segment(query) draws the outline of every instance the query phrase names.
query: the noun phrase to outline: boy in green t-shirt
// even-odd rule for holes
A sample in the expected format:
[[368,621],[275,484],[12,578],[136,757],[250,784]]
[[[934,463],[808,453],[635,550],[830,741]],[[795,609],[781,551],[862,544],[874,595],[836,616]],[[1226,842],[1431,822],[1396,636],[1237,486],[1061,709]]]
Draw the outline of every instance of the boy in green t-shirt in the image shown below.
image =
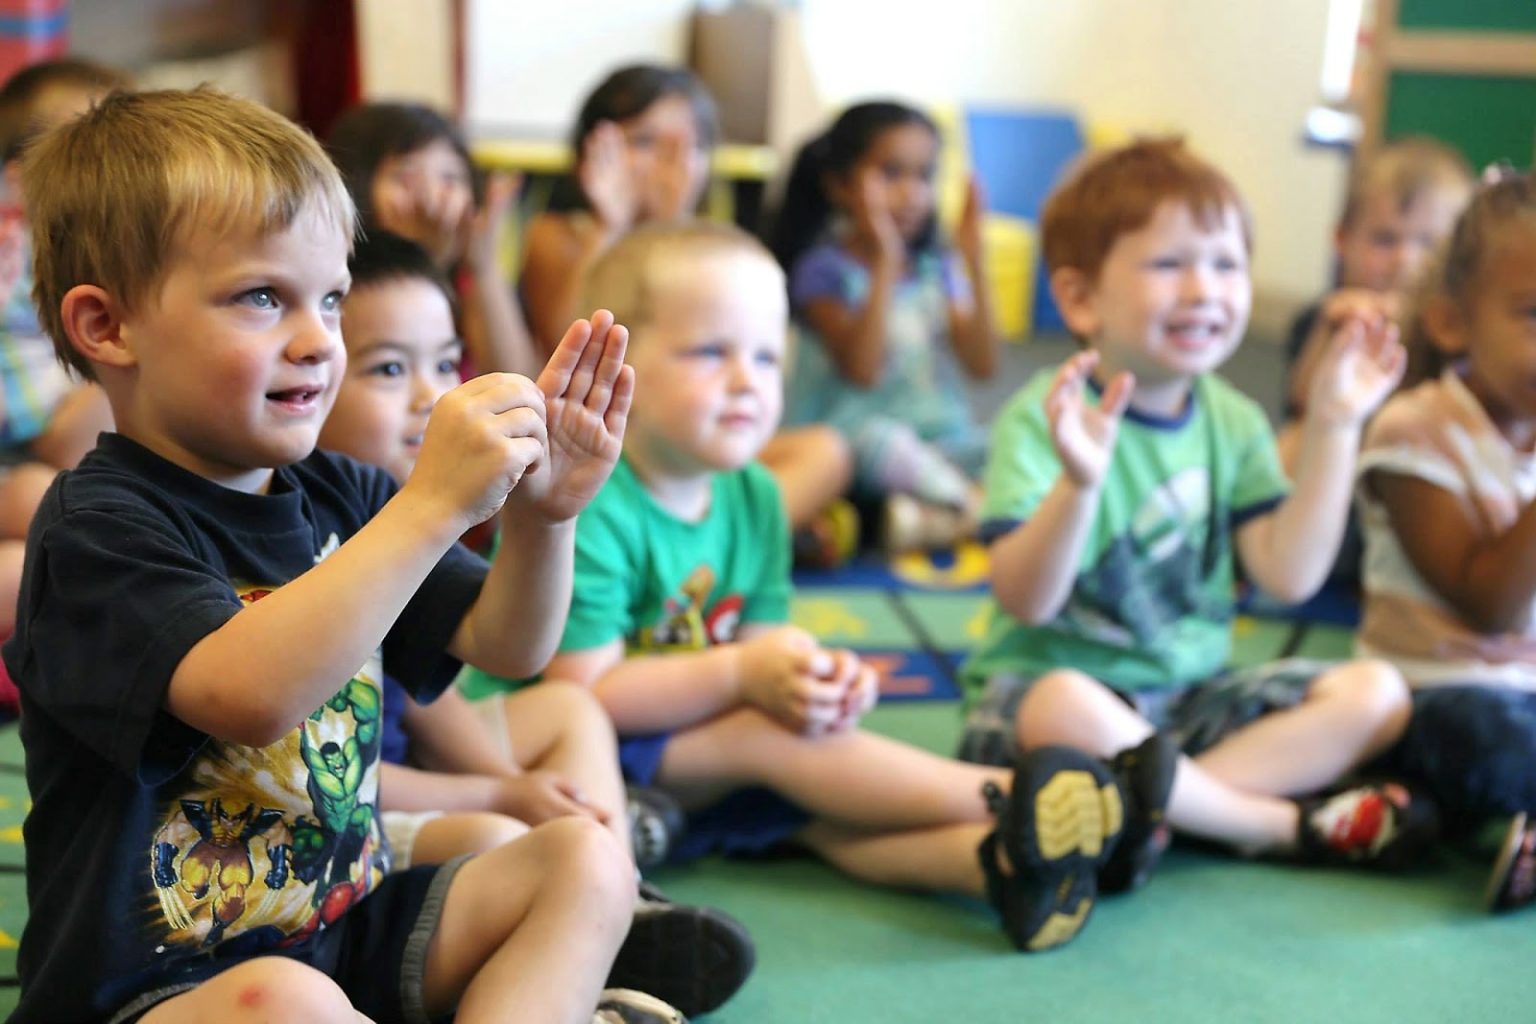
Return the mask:
[[1042,744],[1067,744],[1108,760],[1131,801],[1119,851],[1097,882],[1104,891],[1130,890],[1145,880],[1168,840],[1168,825],[1251,854],[1393,865],[1409,857],[1434,831],[1433,810],[1397,784],[1363,784],[1311,798],[1396,741],[1410,716],[1407,689],[1397,673],[1382,663],[1355,661],[1334,666],[1292,661],[1222,676],[1230,648],[1236,559],[1252,582],[1283,600],[1302,601],[1322,583],[1343,531],[1361,423],[1400,379],[1404,357],[1392,328],[1346,327],[1335,336],[1315,375],[1294,490],[1280,468],[1272,433],[1259,407],[1213,375],[1240,343],[1250,308],[1249,227],[1245,206],[1227,178],[1174,141],[1149,141],[1093,157],[1056,191],[1043,214],[1043,240],[1053,295],[1084,351],[1031,381],[997,419],[982,514],[991,543],[993,597],[990,628],[964,670],[970,704],[962,757],[996,764]]
[[1121,794],[1103,765],[1076,750],[1048,747],[1023,758],[1012,772],[950,760],[856,728],[877,697],[876,675],[850,651],[824,649],[805,631],[786,624],[790,592],[786,516],[773,478],[753,461],[779,420],[787,313],[783,275],[763,246],[737,229],[703,223],[641,228],[616,244],[592,269],[587,290],[631,325],[636,391],[618,471],[578,521],[574,594],[566,632],[546,676],[590,684],[615,721],[626,777],[671,792],[689,813],[688,830],[672,854],[675,861],[714,852],[749,852],[792,840],[854,876],[883,884],[987,896],[1002,913],[1005,931],[1020,949],[1043,950],[1070,940],[1086,922],[1093,900],[1070,882],[1091,875],[1112,853],[1122,817]]

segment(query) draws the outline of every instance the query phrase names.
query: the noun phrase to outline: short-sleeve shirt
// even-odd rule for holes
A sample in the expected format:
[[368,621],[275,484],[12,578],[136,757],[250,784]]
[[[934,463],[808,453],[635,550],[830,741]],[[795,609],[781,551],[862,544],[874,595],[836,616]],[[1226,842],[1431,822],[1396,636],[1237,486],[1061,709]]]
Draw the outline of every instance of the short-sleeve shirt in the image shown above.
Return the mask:
[[[1276,506],[1288,491],[1269,423],[1258,405],[1212,374],[1196,378],[1186,408],[1175,418],[1161,418],[1126,412],[1070,596],[1054,620],[1037,627],[1025,626],[991,601],[985,637],[962,671],[969,697],[977,696],[988,677],[1002,672],[1031,677],[1059,667],[1072,667],[1121,689],[1182,686],[1207,679],[1224,667],[1230,652],[1234,596],[1233,530]],[[1030,517],[1057,481],[1061,467],[1050,438],[1043,402],[1055,372],[1047,369],[1034,377],[997,418],[984,484],[983,534],[995,537]]]
[[702,519],[692,523],[676,517],[656,503],[627,461],[621,459],[608,483],[578,519],[572,606],[560,647],[562,652],[589,650],[622,638],[629,653],[692,651],[734,640],[741,624],[786,622],[790,595],[788,531],[779,491],[771,475],[758,464],[713,476],[710,507]]
[[165,706],[171,676],[191,648],[241,610],[310,569],[362,528],[395,489],[385,473],[323,451],[276,471],[264,496],[232,491],[185,470],[120,435],[106,434],[77,470],[63,474],[43,501],[31,530],[15,634],[3,653],[20,690],[28,785],[35,804],[25,822],[29,915],[17,958],[23,990],[14,1023],[101,1020],[142,991],[204,979],[238,960],[319,940],[321,932],[381,880],[387,859],[376,816],[381,665],[412,692],[427,699],[450,682],[459,665],[444,650],[484,582],[484,561],[458,547],[441,559],[368,662],[292,732],[265,748],[252,748],[210,737],[170,715]]
[[[1474,627],[1421,575],[1396,534],[1390,514],[1373,489],[1362,485],[1358,491],[1365,548],[1362,577],[1366,601],[1356,649],[1362,655],[1391,659],[1412,686],[1457,685],[1504,686],[1536,692],[1536,601],[1528,600],[1524,611],[1507,631],[1492,633]],[[1372,421],[1364,437],[1358,471],[1362,481],[1375,472],[1421,480],[1456,498],[1480,539],[1491,540],[1508,532],[1536,496],[1536,456],[1511,446],[1463,380],[1461,368],[1449,368],[1443,375],[1393,397]]]
[[843,380],[819,336],[798,316],[810,302],[828,297],[852,309],[866,304],[871,281],[868,269],[840,244],[828,242],[809,249],[792,267],[789,284],[792,310],[797,314],[799,341],[794,360],[785,421],[793,423],[831,423],[851,435],[871,416],[896,417],[912,426],[920,436],[931,441],[974,431],[964,389],[952,352],[948,311],[951,302],[969,295],[969,282],[952,254],[926,251],[915,256],[910,272],[896,285],[887,315],[885,361],[874,387],[856,389]]

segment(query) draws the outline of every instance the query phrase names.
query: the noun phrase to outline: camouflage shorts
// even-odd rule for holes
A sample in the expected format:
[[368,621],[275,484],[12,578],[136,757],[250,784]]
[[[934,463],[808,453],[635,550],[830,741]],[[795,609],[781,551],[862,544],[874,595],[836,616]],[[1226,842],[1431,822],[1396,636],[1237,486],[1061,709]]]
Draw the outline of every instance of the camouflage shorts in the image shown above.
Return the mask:
[[[1304,699],[1315,679],[1336,663],[1296,658],[1231,670],[1206,682],[1180,687],[1163,687],[1113,692],[1158,730],[1170,734],[1185,753],[1193,757],[1218,744],[1223,738],[1269,713],[1294,707]],[[963,761],[1007,767],[1018,757],[1015,723],[1020,705],[1034,678],[1000,673],[990,678],[980,699],[968,710],[957,756]]]

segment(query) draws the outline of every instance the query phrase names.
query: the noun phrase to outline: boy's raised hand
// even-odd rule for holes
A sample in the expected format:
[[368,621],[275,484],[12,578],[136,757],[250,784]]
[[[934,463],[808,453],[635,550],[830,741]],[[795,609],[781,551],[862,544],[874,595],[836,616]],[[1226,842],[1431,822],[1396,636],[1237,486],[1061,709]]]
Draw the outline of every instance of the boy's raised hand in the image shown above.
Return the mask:
[[528,471],[546,460],[548,448],[544,394],[532,380],[517,374],[491,373],[467,381],[442,396],[432,409],[417,462],[401,491],[437,509],[457,525],[458,534],[496,515]]
[[620,454],[634,387],[634,370],[624,362],[628,336],[627,328],[614,323],[612,313],[599,309],[589,320],[579,320],[571,325],[537,380],[546,413],[548,458],[528,474],[514,494],[515,503],[552,523],[574,518],[605,484]]
[[1344,321],[1329,343],[1314,373],[1306,408],[1308,418],[1330,426],[1357,426],[1391,393],[1401,379],[1406,366],[1406,353],[1398,338],[1398,328],[1391,320],[1384,318],[1369,320],[1354,318]]
[[1120,422],[1134,389],[1134,378],[1128,373],[1119,373],[1104,391],[1096,408],[1085,401],[1086,382],[1099,360],[1098,353],[1088,349],[1073,356],[1059,369],[1045,400],[1045,410],[1053,445],[1069,479],[1080,488],[1098,487],[1111,461]]
[[833,654],[822,649],[808,632],[793,626],[781,626],[758,634],[738,644],[740,690],[742,699],[762,711],[790,731],[807,736],[819,735],[831,731],[840,716],[846,685],[834,678],[836,662]]

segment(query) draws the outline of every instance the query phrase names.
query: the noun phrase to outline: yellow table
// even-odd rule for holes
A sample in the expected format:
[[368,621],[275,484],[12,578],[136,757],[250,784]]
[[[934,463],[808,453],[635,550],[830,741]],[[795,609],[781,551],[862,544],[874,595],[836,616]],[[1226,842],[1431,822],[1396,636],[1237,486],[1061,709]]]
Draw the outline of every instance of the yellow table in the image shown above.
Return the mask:
[[[713,156],[713,176],[706,203],[709,216],[733,221],[736,207],[733,187],[743,183],[766,183],[777,170],[778,160],[774,151],[766,145],[724,144],[716,147]],[[566,142],[553,140],[489,139],[476,142],[470,148],[477,163],[488,169],[516,172],[532,176],[551,177],[566,173],[571,167],[571,150]]]

